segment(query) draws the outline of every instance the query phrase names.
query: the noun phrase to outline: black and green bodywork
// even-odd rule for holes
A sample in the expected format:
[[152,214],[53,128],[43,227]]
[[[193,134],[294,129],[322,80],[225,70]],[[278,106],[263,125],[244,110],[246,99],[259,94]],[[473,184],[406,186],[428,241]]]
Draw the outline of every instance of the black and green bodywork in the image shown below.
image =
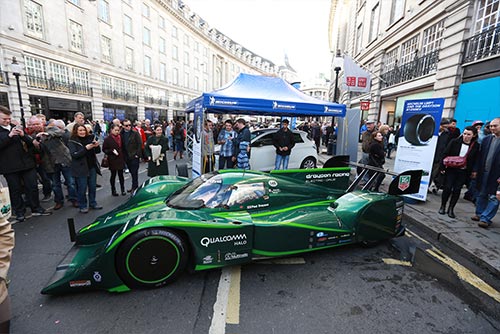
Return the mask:
[[89,289],[103,289],[116,292],[137,288],[157,287],[170,282],[184,269],[203,270],[244,263],[260,258],[285,256],[361,242],[375,242],[401,235],[404,231],[402,224],[403,202],[400,196],[364,191],[345,192],[349,185],[350,167],[303,170],[274,171],[270,173],[236,170],[225,170],[204,175],[194,180],[173,176],[159,176],[146,181],[127,202],[100,217],[77,233],[75,245],[58,267],[54,276],[42,293],[57,294]]

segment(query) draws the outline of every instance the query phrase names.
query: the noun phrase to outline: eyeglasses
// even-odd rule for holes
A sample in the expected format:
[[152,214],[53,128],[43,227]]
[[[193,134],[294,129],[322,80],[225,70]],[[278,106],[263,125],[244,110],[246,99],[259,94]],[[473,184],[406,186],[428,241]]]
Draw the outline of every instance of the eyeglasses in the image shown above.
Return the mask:
[[125,124],[122,126],[126,127],[130,127],[132,125],[130,124]]

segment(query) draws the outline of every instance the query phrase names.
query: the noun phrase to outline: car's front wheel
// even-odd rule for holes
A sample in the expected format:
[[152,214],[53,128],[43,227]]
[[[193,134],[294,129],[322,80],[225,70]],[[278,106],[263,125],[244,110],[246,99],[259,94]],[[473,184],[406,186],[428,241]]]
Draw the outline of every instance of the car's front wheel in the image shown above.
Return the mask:
[[311,169],[316,168],[316,159],[312,157],[306,157],[302,162],[300,168],[303,169]]
[[116,257],[116,266],[118,275],[129,288],[154,288],[162,286],[175,280],[186,267],[188,255],[188,249],[184,240],[178,235],[171,231],[163,229],[146,229],[137,232],[125,239],[118,249]]

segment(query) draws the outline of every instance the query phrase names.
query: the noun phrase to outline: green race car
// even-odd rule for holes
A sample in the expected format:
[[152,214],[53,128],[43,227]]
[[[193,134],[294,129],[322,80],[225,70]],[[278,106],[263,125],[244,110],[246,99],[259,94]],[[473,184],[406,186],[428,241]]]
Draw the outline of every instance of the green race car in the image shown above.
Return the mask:
[[[136,288],[156,288],[172,282],[185,270],[204,270],[249,262],[258,258],[286,256],[354,243],[373,243],[404,234],[402,222],[403,199],[395,194],[375,193],[364,190],[353,190],[349,187],[350,167],[330,168],[265,172],[234,170],[224,170],[203,175],[193,180],[176,176],[161,176],[152,178],[145,182],[126,203],[101,216],[76,234],[75,245],[57,268],[53,278],[43,290],[42,294],[58,294],[89,289],[103,289],[113,292],[127,291]],[[399,194],[415,192],[420,182],[418,173],[408,174],[402,173],[393,180],[391,189],[399,188]]]

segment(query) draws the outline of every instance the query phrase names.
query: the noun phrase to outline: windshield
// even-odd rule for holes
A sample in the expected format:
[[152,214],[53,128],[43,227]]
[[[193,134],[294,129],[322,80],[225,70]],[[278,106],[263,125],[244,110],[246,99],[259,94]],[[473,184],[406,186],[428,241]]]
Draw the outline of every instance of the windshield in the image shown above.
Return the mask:
[[230,185],[223,183],[222,175],[209,173],[201,176],[195,179],[169,197],[167,200],[166,204],[170,207],[181,209],[197,209],[205,207],[214,208],[222,205],[229,192]]

